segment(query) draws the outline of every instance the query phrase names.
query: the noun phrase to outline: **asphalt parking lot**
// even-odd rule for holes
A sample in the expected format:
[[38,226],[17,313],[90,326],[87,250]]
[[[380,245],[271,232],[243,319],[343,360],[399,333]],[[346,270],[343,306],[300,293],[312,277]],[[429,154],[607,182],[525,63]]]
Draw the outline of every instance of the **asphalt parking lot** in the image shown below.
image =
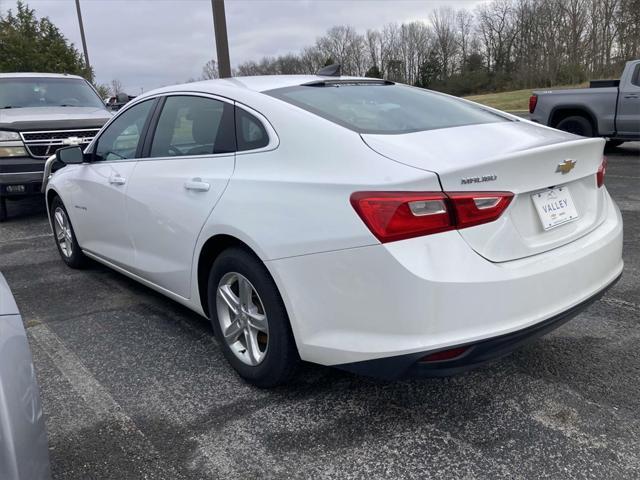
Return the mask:
[[9,204],[10,221],[0,224],[0,269],[11,286],[26,324],[43,397],[54,479],[67,479],[434,478],[640,478],[640,174],[640,143],[629,143],[609,152],[607,187],[622,210],[625,223],[625,271],[622,279],[605,297],[562,328],[489,367],[454,378],[380,382],[322,367],[305,365],[291,385],[266,392],[244,385],[224,360],[206,320],[125,277],[95,263],[87,271],[72,271],[59,260],[40,199]]

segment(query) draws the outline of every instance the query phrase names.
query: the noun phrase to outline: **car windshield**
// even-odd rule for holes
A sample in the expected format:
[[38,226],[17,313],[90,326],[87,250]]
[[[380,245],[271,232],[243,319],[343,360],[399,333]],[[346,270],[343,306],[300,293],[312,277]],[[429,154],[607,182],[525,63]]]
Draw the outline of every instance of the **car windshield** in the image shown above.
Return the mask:
[[0,78],[0,108],[49,107],[87,107],[104,108],[102,101],[85,80],[77,78],[16,77],[14,78]]
[[507,118],[474,105],[452,97],[419,88],[390,84],[386,82],[366,83],[339,81],[341,82],[311,84],[272,90],[265,93],[311,112],[359,133],[380,134],[398,134],[475,124],[509,121]]

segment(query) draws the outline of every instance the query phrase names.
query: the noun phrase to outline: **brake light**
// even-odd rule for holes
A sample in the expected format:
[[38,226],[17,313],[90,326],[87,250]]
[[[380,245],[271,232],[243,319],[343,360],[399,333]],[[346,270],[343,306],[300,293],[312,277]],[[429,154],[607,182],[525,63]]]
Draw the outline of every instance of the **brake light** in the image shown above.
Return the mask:
[[357,192],[351,195],[352,206],[373,234],[383,243],[443,232],[451,230],[465,228],[494,221],[504,212],[513,197],[512,192],[374,192]]
[[499,218],[513,198],[513,194],[509,192],[451,192],[446,194],[451,200],[455,211],[456,223],[456,229],[464,228],[492,222]]
[[538,96],[534,94],[535,95],[531,95],[529,99],[529,113],[534,113],[535,108],[536,108]]
[[599,188],[603,186],[605,178],[608,161],[607,157],[603,156],[601,165],[599,167],[596,175],[597,187]]

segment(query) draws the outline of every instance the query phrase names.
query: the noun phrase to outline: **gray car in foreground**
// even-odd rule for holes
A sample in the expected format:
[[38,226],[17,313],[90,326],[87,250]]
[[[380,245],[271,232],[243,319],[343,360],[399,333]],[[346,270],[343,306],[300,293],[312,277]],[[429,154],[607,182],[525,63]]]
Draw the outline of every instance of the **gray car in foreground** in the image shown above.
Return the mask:
[[592,81],[589,88],[534,91],[528,103],[532,121],[587,137],[599,136],[608,138],[611,146],[616,146],[626,141],[640,140],[640,59],[627,62],[620,80],[600,80]]
[[14,299],[4,278],[0,273],[0,480],[42,480],[50,478],[47,437],[45,427],[39,390],[23,323]]

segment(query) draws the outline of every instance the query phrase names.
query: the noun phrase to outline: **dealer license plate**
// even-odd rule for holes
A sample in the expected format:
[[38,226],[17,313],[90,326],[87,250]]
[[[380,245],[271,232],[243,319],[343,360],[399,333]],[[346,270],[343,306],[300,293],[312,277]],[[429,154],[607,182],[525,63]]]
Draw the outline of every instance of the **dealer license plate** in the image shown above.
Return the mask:
[[578,219],[578,214],[572,199],[569,189],[565,186],[561,186],[536,193],[531,196],[543,227],[545,231],[572,221]]

